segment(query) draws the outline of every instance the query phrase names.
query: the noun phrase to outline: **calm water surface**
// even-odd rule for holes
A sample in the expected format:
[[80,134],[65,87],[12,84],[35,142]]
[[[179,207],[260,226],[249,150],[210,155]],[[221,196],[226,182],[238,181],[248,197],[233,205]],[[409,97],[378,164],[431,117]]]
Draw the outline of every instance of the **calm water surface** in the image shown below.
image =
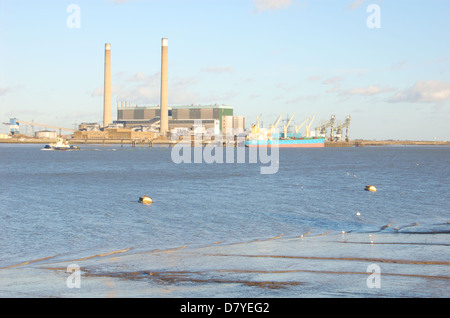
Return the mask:
[[[279,235],[296,236],[309,232],[319,234],[327,231],[378,232],[385,224],[390,224],[389,231],[416,223],[428,226],[450,222],[449,201],[449,171],[450,147],[386,147],[299,149],[280,149],[279,168],[277,174],[267,175],[260,174],[261,163],[187,164],[172,163],[170,148],[137,148],[114,146],[84,146],[82,150],[69,152],[41,151],[42,145],[2,145],[0,147],[0,267],[49,256],[88,255],[132,247],[143,250],[160,249],[183,245],[202,246],[218,241],[230,243],[263,239]],[[138,204],[138,197],[145,194],[151,196],[155,202],[150,207]],[[364,186],[372,184],[379,188],[376,193],[364,192]]]

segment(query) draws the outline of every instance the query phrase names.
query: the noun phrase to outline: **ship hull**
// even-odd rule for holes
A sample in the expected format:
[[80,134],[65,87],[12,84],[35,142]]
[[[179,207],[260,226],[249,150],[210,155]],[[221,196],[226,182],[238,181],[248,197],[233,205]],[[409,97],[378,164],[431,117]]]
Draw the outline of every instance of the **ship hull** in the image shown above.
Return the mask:
[[264,140],[245,140],[245,147],[268,147],[291,148],[321,148],[325,146],[325,138],[306,138],[304,139],[286,139]]

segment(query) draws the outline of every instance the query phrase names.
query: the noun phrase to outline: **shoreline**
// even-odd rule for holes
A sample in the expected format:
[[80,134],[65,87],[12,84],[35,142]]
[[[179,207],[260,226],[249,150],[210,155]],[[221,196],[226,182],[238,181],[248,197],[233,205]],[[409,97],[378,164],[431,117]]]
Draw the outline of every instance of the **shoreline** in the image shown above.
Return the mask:
[[[410,145],[419,146],[450,146],[450,141],[431,141],[409,140],[366,140],[358,139],[356,140],[352,140],[348,142],[325,142],[325,147],[354,147],[377,146],[412,146]],[[127,145],[152,145],[157,144],[170,145],[178,142],[177,141],[171,140],[144,140],[122,139],[68,139],[69,144],[78,144],[101,145],[110,144]],[[0,144],[48,144],[56,142],[56,139],[23,138],[23,140],[19,140],[14,138],[8,139],[0,139]]]
[[[450,263],[446,257],[446,234],[400,234],[379,232],[371,236],[367,233],[327,233],[286,238],[279,236],[270,239],[231,243],[216,242],[202,246],[181,246],[173,248],[151,250],[129,248],[103,251],[93,251],[88,256],[70,255],[42,258],[5,267],[0,269],[0,297],[57,297],[61,298],[82,297],[106,297],[110,298],[133,297],[161,298],[170,297],[247,297],[289,297],[300,298],[337,296],[342,297],[376,298],[407,297],[448,297],[448,267]],[[79,270],[80,288],[72,289],[67,282],[72,277],[68,268],[75,264]],[[414,253],[418,246],[422,247],[420,255]]]

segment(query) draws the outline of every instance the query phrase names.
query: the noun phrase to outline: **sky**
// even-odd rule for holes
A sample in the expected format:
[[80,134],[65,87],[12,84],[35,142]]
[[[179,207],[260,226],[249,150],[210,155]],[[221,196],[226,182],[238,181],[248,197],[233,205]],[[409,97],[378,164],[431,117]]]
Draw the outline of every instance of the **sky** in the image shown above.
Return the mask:
[[[0,119],[2,124],[11,118],[73,129],[82,122],[103,122],[104,43],[111,43],[112,93],[112,120],[116,119],[116,101],[127,101],[133,105],[155,106],[160,104],[161,39],[168,38],[169,83],[169,105],[232,105],[235,115],[245,116],[247,128],[259,117],[266,128],[282,114],[284,118],[295,113],[293,123],[297,125],[317,113],[311,129],[335,114],[337,121],[344,121],[347,115],[351,116],[350,139],[450,140],[450,0],[149,0],[35,0],[0,0]],[[8,126],[1,124],[0,132],[8,132]]]

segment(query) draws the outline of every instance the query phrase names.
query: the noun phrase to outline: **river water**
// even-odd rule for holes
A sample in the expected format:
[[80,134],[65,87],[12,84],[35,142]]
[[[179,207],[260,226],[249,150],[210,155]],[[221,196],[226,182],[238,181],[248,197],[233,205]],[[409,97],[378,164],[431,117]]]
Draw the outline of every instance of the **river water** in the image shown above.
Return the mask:
[[[217,243],[228,245],[243,242],[261,241],[276,237],[287,239],[307,235],[352,233],[362,235],[415,233],[438,236],[444,243],[448,238],[450,217],[449,196],[450,148],[435,146],[411,146],[305,149],[280,149],[277,158],[273,152],[272,160],[279,165],[276,173],[262,175],[261,170],[265,163],[236,162],[214,163],[174,163],[173,148],[143,146],[134,148],[129,146],[82,146],[80,151],[41,151],[42,145],[14,145],[0,144],[0,268],[8,268],[27,261],[55,257],[62,260],[132,248],[134,253],[168,249],[181,246],[194,249]],[[147,195],[153,198],[154,203],[148,206],[138,203],[138,197]],[[370,184],[377,186],[377,192],[364,191],[364,187]]]

